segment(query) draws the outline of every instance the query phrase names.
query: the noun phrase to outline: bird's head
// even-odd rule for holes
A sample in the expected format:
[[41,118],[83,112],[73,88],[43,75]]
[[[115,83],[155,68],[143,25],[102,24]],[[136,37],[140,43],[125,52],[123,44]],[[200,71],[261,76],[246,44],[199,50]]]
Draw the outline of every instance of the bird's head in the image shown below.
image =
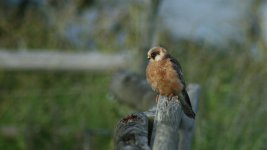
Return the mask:
[[154,47],[150,49],[147,54],[147,58],[151,61],[159,61],[164,59],[168,54],[167,50],[161,47]]

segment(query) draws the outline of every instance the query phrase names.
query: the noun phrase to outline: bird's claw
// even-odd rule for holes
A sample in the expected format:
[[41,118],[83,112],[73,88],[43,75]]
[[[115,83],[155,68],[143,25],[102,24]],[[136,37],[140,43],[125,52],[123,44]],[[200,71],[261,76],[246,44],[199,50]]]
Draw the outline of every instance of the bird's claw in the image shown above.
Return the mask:
[[158,103],[159,95],[160,94],[157,94],[156,99],[156,103]]

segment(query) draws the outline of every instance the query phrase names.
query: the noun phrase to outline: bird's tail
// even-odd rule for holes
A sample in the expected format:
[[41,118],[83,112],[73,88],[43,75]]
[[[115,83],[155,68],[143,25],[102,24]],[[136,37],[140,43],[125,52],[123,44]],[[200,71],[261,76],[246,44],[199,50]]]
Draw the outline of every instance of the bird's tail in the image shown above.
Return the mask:
[[183,112],[189,117],[195,119],[195,114],[192,108],[192,107],[189,96],[188,95],[186,90],[184,90],[180,95],[179,93],[179,97],[178,95],[182,108]]

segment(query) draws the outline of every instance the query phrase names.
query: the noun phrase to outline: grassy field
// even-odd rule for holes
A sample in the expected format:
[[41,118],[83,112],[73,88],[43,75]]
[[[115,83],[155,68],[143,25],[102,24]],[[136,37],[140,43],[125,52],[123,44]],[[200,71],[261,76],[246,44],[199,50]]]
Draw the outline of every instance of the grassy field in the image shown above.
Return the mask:
[[[1,84],[0,89],[1,89],[0,120],[1,127],[6,126],[13,126],[25,130],[30,133],[23,133],[15,139],[1,138],[0,149],[28,149],[29,141],[26,139],[31,139],[30,145],[35,149],[75,149],[81,147],[83,143],[83,131],[87,129],[106,130],[104,131],[112,132],[115,124],[121,116],[123,108],[113,101],[111,97],[108,93],[108,89],[111,75],[106,75],[86,73],[71,73],[63,72],[59,73],[47,72],[1,72],[0,80]],[[99,149],[109,149],[111,135],[99,136],[92,137],[91,144],[95,147],[99,147]],[[61,135],[58,130],[63,130]],[[29,138],[27,134],[31,134]]]
[[266,128],[267,122],[266,118],[267,110],[267,103],[265,100],[267,88],[267,71],[264,62],[257,61],[251,57],[249,51],[245,49],[241,51],[237,50],[232,52],[212,52],[202,49],[198,49],[196,50],[192,50],[188,56],[183,57],[187,76],[189,76],[188,81],[199,83],[202,88],[202,97],[199,104],[199,111],[197,120],[194,149],[248,149],[266,149],[267,132]]
[[[109,92],[109,86],[111,79],[112,73],[99,74],[90,72],[63,72],[27,71],[21,72],[0,70],[0,127],[13,126],[20,130],[19,134],[13,138],[0,135],[0,149],[10,150],[49,149],[82,149],[84,142],[84,134],[85,129],[102,130],[112,133],[114,127],[119,119],[134,110],[128,108],[117,103],[113,99]],[[201,96],[199,104],[199,110],[196,117],[196,127],[192,149],[205,150],[213,149],[224,150],[240,149],[245,150],[267,150],[267,100],[267,76],[266,61],[267,55],[264,44],[258,43],[258,47],[264,52],[261,59],[254,58],[251,54],[250,44],[239,46],[233,46],[226,50],[213,49],[202,44],[194,44],[186,42],[174,45],[167,41],[163,43],[181,62],[187,83],[198,83],[201,87]],[[57,36],[54,28],[48,29],[43,25],[45,21],[30,14],[21,21],[3,17],[1,12],[0,25],[0,47],[13,49],[28,48],[64,49],[70,51],[80,51],[79,47],[75,47]],[[92,149],[112,149],[112,134],[102,136],[96,135],[90,138],[90,145]],[[99,39],[98,49],[119,49],[105,44],[107,41]],[[139,34],[135,34],[131,39],[138,39]]]

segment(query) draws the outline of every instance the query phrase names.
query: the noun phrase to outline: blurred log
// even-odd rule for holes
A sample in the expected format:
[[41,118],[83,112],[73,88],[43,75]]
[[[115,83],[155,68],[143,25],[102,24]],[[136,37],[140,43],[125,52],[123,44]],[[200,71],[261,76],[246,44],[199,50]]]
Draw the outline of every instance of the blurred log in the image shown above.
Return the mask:
[[148,119],[144,113],[134,113],[122,119],[118,124],[115,131],[115,138],[114,136],[115,142],[115,149],[118,150],[150,150],[149,146],[148,145]]
[[[171,150],[173,149],[188,150],[191,148],[191,144],[194,130],[194,120],[189,118],[182,112],[180,104],[177,100],[173,98],[170,102],[166,97],[160,96],[158,101],[157,106],[144,113],[145,117],[141,116],[144,118],[145,122],[149,122],[148,124],[148,128],[140,128],[136,129],[130,125],[124,128],[120,128],[120,132],[116,131],[114,137],[116,139],[115,146],[118,146],[119,141],[118,136],[120,137],[122,132],[123,133],[131,131],[131,138],[138,136],[138,133],[149,133],[147,134],[142,134],[144,139],[148,139],[147,144],[154,149],[166,149]],[[200,90],[199,85],[193,84],[189,84],[188,89],[189,96],[192,104],[193,109],[197,114],[197,109]],[[122,141],[120,142],[125,143],[124,147],[129,146],[129,149],[131,149],[133,145],[138,148],[138,142],[134,142],[134,144],[128,143]],[[136,121],[133,126],[142,126],[142,121]],[[141,105],[137,99],[135,101],[136,105]],[[130,115],[121,120],[127,120],[128,120]],[[120,121],[117,126],[121,126],[121,121]],[[135,117],[138,118],[138,116]]]
[[20,52],[16,52],[0,51],[0,69],[13,70],[59,70],[66,71],[64,70],[71,71],[104,71],[104,72],[116,70],[126,68],[130,66],[131,62],[130,58],[128,54],[120,54],[122,53],[114,54],[106,54],[93,52],[87,53],[82,53],[74,52],[76,53],[66,52],[54,52],[42,51]]
[[19,134],[21,134],[18,128],[17,128],[13,126],[5,126],[7,127],[2,127],[0,128],[0,132],[1,136],[6,138],[11,139],[15,138],[19,136]]
[[142,111],[146,110],[152,107],[155,103],[156,93],[152,91],[151,87],[148,85],[146,80],[141,76],[137,74],[125,71],[122,71],[115,74],[114,74],[111,85],[110,89],[112,94],[117,98],[119,102],[125,103],[125,104],[134,108],[137,110]]

